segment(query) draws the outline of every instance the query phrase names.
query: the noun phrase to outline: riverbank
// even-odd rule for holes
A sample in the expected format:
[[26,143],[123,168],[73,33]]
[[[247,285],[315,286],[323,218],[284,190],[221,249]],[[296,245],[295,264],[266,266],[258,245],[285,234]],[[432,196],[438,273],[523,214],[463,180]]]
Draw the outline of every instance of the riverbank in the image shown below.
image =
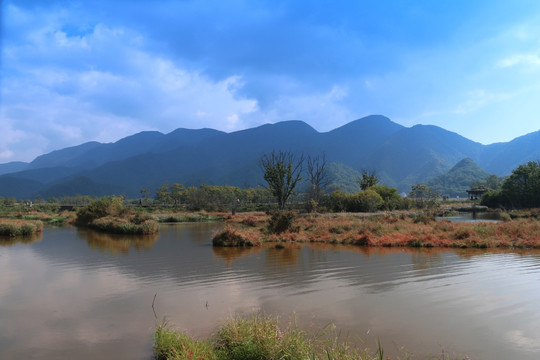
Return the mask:
[[37,234],[41,232],[43,228],[43,223],[38,220],[7,219],[0,219],[0,236],[9,237],[25,236],[29,236]]
[[227,220],[225,228],[213,237],[213,246],[260,246],[264,243],[274,243],[276,247],[280,247],[285,243],[321,243],[384,247],[402,246],[417,247],[487,248],[540,248],[540,222],[533,218],[523,218],[495,223],[482,222],[470,223],[455,223],[445,220],[437,221],[434,216],[423,213],[397,213],[361,214],[346,213],[334,214],[314,214],[296,215],[284,231],[276,231],[270,226],[271,216],[261,213],[239,214]]
[[375,351],[364,349],[360,350],[344,342],[338,341],[338,336],[332,336],[323,328],[318,336],[310,337],[291,322],[284,328],[280,328],[277,318],[257,314],[246,316],[239,316],[229,319],[217,330],[212,338],[205,340],[197,340],[187,334],[173,330],[165,325],[158,326],[155,332],[154,354],[157,360],[182,360],[186,359],[217,360],[249,360],[253,359],[264,360],[284,359],[295,360],[316,360],[320,359],[333,360],[367,360],[384,359],[384,352],[381,346]]

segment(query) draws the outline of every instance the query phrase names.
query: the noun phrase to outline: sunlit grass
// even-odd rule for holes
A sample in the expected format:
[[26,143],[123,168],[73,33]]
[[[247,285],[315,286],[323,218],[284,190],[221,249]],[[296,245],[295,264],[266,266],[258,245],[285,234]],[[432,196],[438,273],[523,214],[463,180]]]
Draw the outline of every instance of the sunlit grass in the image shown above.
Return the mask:
[[[481,222],[471,223],[456,223],[445,220],[437,221],[432,215],[424,214],[407,215],[403,213],[381,214],[376,216],[362,217],[356,214],[339,214],[305,215],[298,216],[289,230],[278,233],[271,233],[267,231],[269,216],[265,215],[234,217],[228,220],[226,230],[215,235],[225,240],[224,232],[239,239],[245,239],[255,246],[266,242],[283,243],[316,243],[345,244],[365,246],[392,247],[396,246],[427,247],[482,248],[540,248],[540,222],[534,218],[522,218],[496,223]],[[232,242],[213,243],[218,246],[237,246]]]
[[0,219],[0,236],[12,237],[21,236],[30,236],[41,232],[43,228],[43,223],[38,220],[30,220],[8,219]]
[[339,340],[339,337],[323,329],[322,333],[312,337],[297,327],[293,322],[289,322],[287,326],[281,327],[277,318],[258,314],[239,316],[227,320],[217,331],[214,336],[206,340],[197,340],[187,334],[175,331],[166,325],[161,325],[157,327],[155,334],[154,352],[156,359],[178,360],[191,359],[239,360],[367,360],[383,359],[383,350],[380,345],[375,351],[361,349]]

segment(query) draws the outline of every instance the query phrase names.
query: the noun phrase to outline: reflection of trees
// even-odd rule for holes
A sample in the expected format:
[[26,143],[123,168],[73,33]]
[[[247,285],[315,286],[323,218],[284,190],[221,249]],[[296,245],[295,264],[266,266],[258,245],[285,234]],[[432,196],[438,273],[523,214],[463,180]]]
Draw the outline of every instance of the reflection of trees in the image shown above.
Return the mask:
[[85,238],[91,248],[107,251],[114,254],[119,253],[128,253],[131,247],[134,247],[137,251],[150,249],[158,238],[160,234],[144,235],[123,235],[102,233],[96,231],[88,230],[83,233],[83,238]]
[[301,251],[301,246],[288,244],[283,248],[279,249],[271,248],[266,251],[268,265],[274,266],[280,269],[284,269],[285,266],[289,266],[297,264],[300,251]]
[[411,254],[411,259],[412,265],[414,270],[424,270],[439,266],[443,263],[440,251],[435,251],[432,249],[420,249],[422,250],[412,251]]
[[1,236],[0,237],[0,247],[5,247],[10,246],[21,243],[22,244],[31,244],[35,242],[40,241],[42,238],[42,232],[41,232],[26,236],[7,237]]
[[164,237],[171,236],[177,238],[185,238],[189,239],[193,243],[199,245],[203,245],[211,243],[211,238],[209,238],[209,229],[215,228],[217,232],[224,225],[221,223],[206,223],[202,222],[200,223],[177,223],[162,225],[160,227],[160,232]]
[[259,247],[212,247],[214,254],[216,257],[224,259],[228,267],[233,261],[247,255],[254,254],[258,252],[263,248]]

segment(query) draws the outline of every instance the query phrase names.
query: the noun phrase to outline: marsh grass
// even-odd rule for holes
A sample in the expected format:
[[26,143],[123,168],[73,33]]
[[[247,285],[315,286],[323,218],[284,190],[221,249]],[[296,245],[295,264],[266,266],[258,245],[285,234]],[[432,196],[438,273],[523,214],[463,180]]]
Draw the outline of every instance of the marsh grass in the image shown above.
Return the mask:
[[340,341],[339,337],[325,328],[321,333],[315,336],[309,336],[291,321],[285,327],[281,327],[278,318],[257,314],[238,316],[227,320],[209,340],[197,340],[186,334],[172,330],[165,324],[157,327],[155,334],[154,352],[156,359],[180,360],[189,359],[243,360],[368,360],[383,359],[383,351],[381,345],[374,353],[367,349],[361,350],[349,344],[345,341]]
[[[282,232],[268,232],[268,224],[273,219],[267,215],[250,219],[248,215],[227,220],[226,232],[231,238],[248,240],[253,247],[266,243],[319,243],[385,247],[406,246],[410,247],[481,248],[540,248],[540,221],[531,217],[496,223],[481,222],[471,223],[454,223],[446,220],[436,221],[432,215],[396,213],[397,214],[381,214],[377,216],[361,217],[355,214],[336,214],[300,215]],[[226,246],[236,246],[233,241]],[[217,233],[218,237],[224,235]],[[217,243],[213,245],[224,246]]]
[[222,221],[224,215],[216,213],[212,214],[201,211],[202,212],[194,213],[185,212],[177,213],[160,213],[154,214],[154,218],[160,223],[174,223],[197,222],[213,222]]
[[23,236],[29,236],[34,235],[41,232],[43,228],[43,223],[38,220],[24,220],[4,219],[0,219],[0,236],[12,237]]
[[99,231],[116,234],[134,234],[145,235],[154,234],[159,231],[159,224],[154,220],[141,220],[134,217],[121,218],[110,216],[96,219],[91,222],[88,226]]
[[209,341],[195,339],[186,334],[171,329],[165,324],[164,324],[157,327],[155,334],[154,351],[155,359],[160,360],[218,360],[217,356],[213,346]]
[[65,211],[60,213],[48,213],[36,211],[32,211],[30,212],[17,212],[5,214],[2,215],[3,218],[8,219],[33,220],[38,220],[46,224],[57,226],[63,225],[73,220],[75,216],[75,212],[69,212]]

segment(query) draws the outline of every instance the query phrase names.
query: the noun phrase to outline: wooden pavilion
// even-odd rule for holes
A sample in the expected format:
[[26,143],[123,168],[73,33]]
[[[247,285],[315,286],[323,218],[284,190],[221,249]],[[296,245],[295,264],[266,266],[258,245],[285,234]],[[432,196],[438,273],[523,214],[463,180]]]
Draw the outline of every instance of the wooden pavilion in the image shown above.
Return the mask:
[[481,187],[473,188],[475,189],[466,190],[468,194],[468,198],[471,200],[475,200],[479,199],[482,195],[483,194],[487,192],[488,190],[486,187],[482,186]]

